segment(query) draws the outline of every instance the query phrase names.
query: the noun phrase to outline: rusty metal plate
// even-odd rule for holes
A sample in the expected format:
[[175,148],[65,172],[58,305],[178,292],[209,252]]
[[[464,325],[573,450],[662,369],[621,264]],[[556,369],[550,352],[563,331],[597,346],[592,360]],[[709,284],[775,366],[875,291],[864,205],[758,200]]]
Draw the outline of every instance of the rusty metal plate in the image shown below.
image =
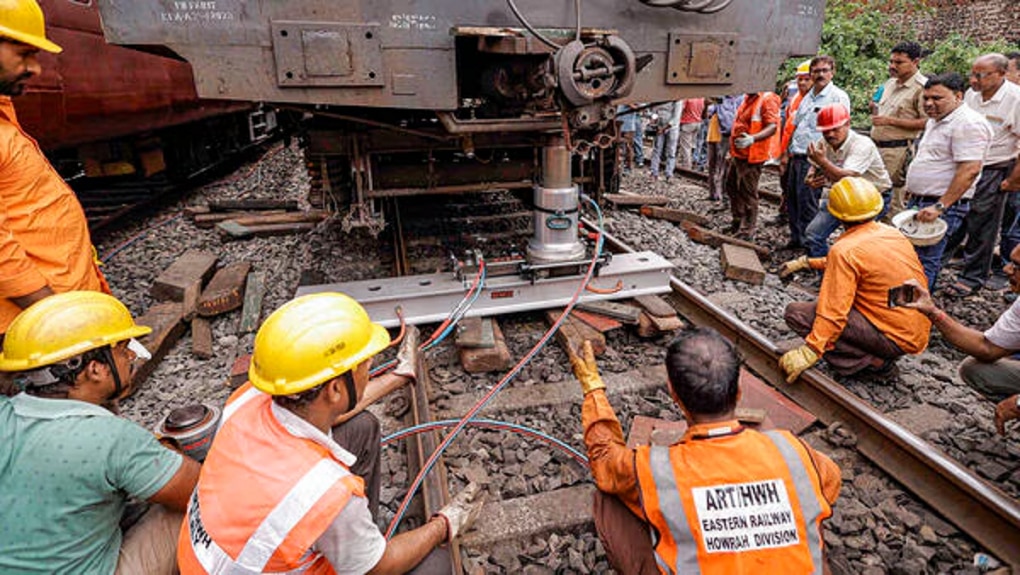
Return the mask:
[[737,34],[723,34],[701,35],[670,33],[666,72],[666,83],[671,85],[680,84],[733,84],[735,55],[738,38]]
[[293,87],[383,87],[385,80],[379,25],[324,22],[272,21],[272,40],[278,86],[282,88]]

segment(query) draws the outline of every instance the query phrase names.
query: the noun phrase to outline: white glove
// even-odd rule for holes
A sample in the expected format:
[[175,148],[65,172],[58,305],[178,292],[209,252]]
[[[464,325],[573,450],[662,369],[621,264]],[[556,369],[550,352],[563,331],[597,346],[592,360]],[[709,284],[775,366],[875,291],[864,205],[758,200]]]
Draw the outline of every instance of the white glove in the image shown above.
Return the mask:
[[416,372],[418,355],[419,337],[419,331],[417,327],[408,324],[405,330],[404,338],[401,343],[397,356],[397,364],[393,372],[394,374],[411,378],[416,380]]
[[445,520],[447,527],[447,541],[451,541],[471,526],[478,517],[485,502],[485,496],[479,496],[480,486],[476,483],[472,482],[453,498],[450,503],[436,513]]
[[754,137],[749,134],[744,134],[739,136],[734,139],[734,146],[738,149],[745,149],[751,146],[755,141]]

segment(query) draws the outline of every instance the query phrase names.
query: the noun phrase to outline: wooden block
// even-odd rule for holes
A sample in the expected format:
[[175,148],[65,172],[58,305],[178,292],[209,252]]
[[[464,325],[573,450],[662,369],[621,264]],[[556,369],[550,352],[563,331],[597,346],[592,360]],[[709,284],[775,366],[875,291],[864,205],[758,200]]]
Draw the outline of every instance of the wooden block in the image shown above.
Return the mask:
[[639,322],[637,328],[637,333],[640,338],[649,338],[657,336],[661,333],[657,326],[653,323],[650,315],[646,312],[642,312],[639,317]]
[[226,383],[229,387],[234,388],[241,386],[248,380],[248,371],[252,356],[249,354],[237,358],[233,363]]
[[213,213],[197,214],[192,217],[194,223],[197,227],[204,228],[210,228],[221,222],[240,218],[270,214],[285,214],[284,210],[268,210],[264,212],[247,211],[243,212],[217,212]]
[[603,333],[622,327],[623,324],[617,320],[603,315],[581,310],[576,308],[571,311],[571,317],[577,319],[600,332]]
[[208,214],[210,211],[208,205],[197,205],[195,206],[186,206],[183,210],[184,214],[189,218],[193,218],[198,215],[204,214]]
[[215,316],[241,307],[247,278],[251,268],[251,264],[247,262],[236,262],[222,268],[217,272],[201,295],[198,305],[198,314],[204,317]]
[[182,312],[184,321],[190,322],[197,314],[198,303],[202,293],[202,282],[194,282],[187,287],[182,298]]
[[760,188],[759,189],[759,196],[763,199],[775,204],[780,204],[782,201],[782,195],[783,194]]
[[659,333],[674,331],[683,328],[685,325],[683,321],[676,315],[665,317],[656,316],[646,312],[645,315],[658,334]]
[[743,423],[750,423],[759,424],[763,422],[767,416],[767,412],[765,409],[748,407],[739,407],[735,409],[735,415],[737,419]]
[[630,194],[602,194],[605,200],[613,203],[617,206],[623,207],[628,206],[634,207],[647,206],[660,206],[668,204],[670,200],[668,197]]
[[247,227],[258,226],[270,224],[279,224],[309,222],[321,222],[330,214],[323,210],[312,210],[303,212],[291,212],[267,214],[260,214],[248,215],[231,218],[234,222]]
[[158,276],[154,282],[150,291],[151,296],[158,301],[172,301],[183,302],[190,287],[193,292],[197,283],[199,292],[201,287],[213,274],[217,260],[217,256],[208,252],[196,250],[188,250]]
[[620,321],[627,324],[633,325],[637,325],[641,309],[638,307],[617,302],[605,301],[590,301],[588,302],[579,302],[576,307],[582,310],[606,316]]
[[299,206],[297,200],[261,199],[244,199],[240,200],[214,200],[209,202],[208,205],[211,211],[248,210],[298,210]]
[[709,230],[689,222],[686,222],[681,225],[692,241],[717,247],[727,243],[752,249],[762,256],[767,257],[770,253],[769,249],[758,245],[754,243]]
[[670,317],[677,316],[677,310],[660,297],[656,295],[643,295],[633,298],[636,303],[647,311],[650,316],[657,317]]
[[644,216],[656,219],[660,219],[677,223],[683,222],[687,221],[702,226],[706,225],[711,221],[708,217],[685,210],[667,208],[648,205],[641,207],[640,212]]
[[741,281],[755,285],[760,285],[764,282],[765,271],[757,255],[754,251],[741,246],[737,246],[729,244],[723,244],[720,254],[722,264],[724,268],[724,276],[730,279]]
[[465,318],[458,323],[456,330],[456,344],[458,348],[481,348],[488,349],[496,346],[495,330],[493,329],[495,322],[486,320],[489,318],[477,318]]
[[212,357],[213,353],[213,338],[211,324],[208,319],[200,317],[196,317],[191,320],[192,350],[193,355],[201,359],[208,359]]
[[[570,354],[572,349],[574,353],[579,353],[585,340],[591,341],[593,351],[596,356],[603,354],[606,349],[606,341],[604,335],[581,321],[568,316],[556,332],[555,337],[562,347]],[[562,309],[545,311],[547,321],[551,326],[562,313]]]
[[245,239],[256,237],[266,237],[304,233],[315,229],[316,223],[303,222],[299,223],[270,224],[247,226],[241,225],[229,220],[217,224],[221,239],[225,241]]
[[182,307],[179,302],[165,302],[154,305],[143,315],[136,320],[137,324],[150,327],[153,331],[139,340],[152,355],[151,359],[143,363],[134,371],[132,379],[132,388],[139,386],[155,369],[161,360],[177,341],[185,331]]
[[482,318],[482,323],[490,323],[492,328],[482,328],[491,330],[494,340],[494,346],[487,348],[478,347],[466,348],[459,348],[460,359],[464,370],[470,373],[480,373],[496,371],[503,371],[509,368],[512,358],[504,337],[496,321],[492,318]]
[[240,333],[249,333],[255,331],[259,323],[265,291],[264,273],[253,272],[248,275],[243,304],[242,315],[239,330]]

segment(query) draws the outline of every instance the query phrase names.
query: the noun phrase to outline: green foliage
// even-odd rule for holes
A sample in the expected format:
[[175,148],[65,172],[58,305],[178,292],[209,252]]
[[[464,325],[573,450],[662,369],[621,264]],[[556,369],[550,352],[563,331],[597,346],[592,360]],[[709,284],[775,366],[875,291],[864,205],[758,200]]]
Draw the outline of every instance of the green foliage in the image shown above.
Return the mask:
[[[901,41],[916,41],[916,32],[902,16],[906,14],[921,15],[932,10],[930,1],[905,0],[845,0],[827,3],[819,53],[834,56],[837,66],[833,82],[849,94],[853,106],[852,122],[855,127],[870,127],[869,103],[874,93],[888,78],[888,62],[891,48]],[[956,71],[966,75],[974,58],[980,54],[995,51],[1002,52],[1011,50],[1004,41],[981,44],[958,34],[953,34],[938,43],[923,46],[932,53],[922,60],[921,69],[926,74]],[[780,68],[780,83],[784,83],[794,76],[796,67],[803,59],[791,59]],[[894,13],[902,17],[893,18]]]

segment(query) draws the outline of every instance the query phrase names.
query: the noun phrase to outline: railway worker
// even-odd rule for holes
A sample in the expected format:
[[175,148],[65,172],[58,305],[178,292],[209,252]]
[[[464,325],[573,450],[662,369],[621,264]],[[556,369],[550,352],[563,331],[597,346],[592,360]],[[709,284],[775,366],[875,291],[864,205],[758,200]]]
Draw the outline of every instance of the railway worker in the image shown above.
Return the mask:
[[751,240],[755,237],[759,207],[758,186],[764,163],[778,156],[779,139],[780,97],[771,92],[747,93],[735,116],[730,147],[730,161],[724,182],[724,190],[730,201],[732,222],[728,231],[743,239]]
[[805,230],[818,211],[821,190],[810,186],[806,180],[810,166],[807,157],[808,145],[821,139],[821,134],[817,129],[817,114],[825,106],[834,103],[843,104],[848,110],[852,109],[849,96],[832,82],[836,67],[834,59],[826,54],[812,58],[809,67],[813,84],[811,89],[804,97],[794,116],[794,131],[791,137],[788,150],[789,162],[787,167],[793,192],[787,204],[789,216],[790,239],[787,248],[799,248],[803,245]]
[[[302,296],[285,304],[268,317],[256,335],[248,382],[231,395],[189,506],[178,544],[178,558],[182,574],[308,570],[312,573],[405,573],[418,566],[414,573],[450,572],[447,555],[432,552],[468,528],[481,508],[474,483],[422,526],[386,540],[376,526],[364,483],[379,483],[380,423],[367,411],[340,425],[335,424],[356,406],[368,383],[371,358],[387,347],[391,340],[385,328],[372,322],[360,304],[342,293],[324,293]],[[413,376],[413,361],[403,356],[402,361]],[[368,466],[366,479],[354,472]]]
[[110,291],[97,265],[84,212],[74,193],[47,160],[36,143],[19,125],[10,96],[22,94],[26,81],[42,72],[36,56],[40,50],[56,53],[62,49],[46,38],[43,13],[34,0],[8,0],[0,3],[0,341],[10,323],[19,312],[33,303],[54,293],[76,290]]
[[824,140],[809,145],[808,156],[814,167],[814,177],[810,185],[823,188],[820,209],[805,231],[805,245],[808,257],[824,257],[829,251],[829,236],[840,226],[840,221],[827,211],[828,194],[833,184],[846,177],[863,177],[882,192],[884,210],[879,215],[880,219],[889,207],[892,183],[879,149],[868,137],[857,134],[850,127],[850,112],[840,104],[830,104],[819,111],[817,124]]
[[[1020,301],[1016,300],[997,320],[993,326],[984,332],[962,325],[937,307],[927,290],[918,282],[908,282],[916,291],[916,298],[905,306],[919,311],[929,319],[946,341],[969,356],[959,365],[960,378],[971,387],[994,401],[998,401],[995,416],[996,428],[1001,435],[1005,433],[1004,425],[1007,420],[1020,418],[1020,361],[1016,354],[1020,353]],[[1020,294],[1020,246],[1016,246],[1010,253],[1004,270],[1008,278],[1010,291]]]
[[622,157],[623,172],[628,174],[631,170],[643,166],[644,158],[642,140],[643,134],[641,134],[643,129],[641,113],[633,111],[640,107],[636,104],[626,104],[617,106],[620,125],[620,146]]
[[795,129],[794,118],[804,97],[813,88],[813,83],[810,72],[810,60],[806,60],[797,66],[795,80],[796,92],[789,98],[782,115],[782,125],[780,145],[781,154],[780,159],[780,183],[782,194],[782,198],[778,216],[772,223],[776,225],[784,225],[789,223],[789,201],[793,194],[793,185],[788,168],[790,156],[788,151],[790,142]]
[[[983,116],[992,128],[993,134],[976,186],[970,210],[957,235],[965,231],[967,240],[964,252],[964,266],[953,284],[946,286],[945,293],[950,296],[965,297],[985,286],[992,268],[995,246],[1000,237],[1006,197],[1020,190],[1020,163],[1016,160],[1020,147],[1020,87],[1005,80],[1009,59],[1002,54],[992,53],[978,57],[973,64],[970,76],[970,88],[964,96],[965,104]],[[1002,289],[1007,284],[1006,277],[998,276],[998,285],[988,286],[995,290]],[[1004,245],[999,248],[1003,255],[1008,255]]]
[[912,245],[898,230],[875,221],[883,209],[883,200],[876,187],[864,178],[848,177],[833,184],[826,209],[846,227],[825,258],[809,258],[805,256],[784,264],[781,274],[807,269],[824,270],[817,302],[790,302],[785,311],[785,320],[789,327],[805,338],[806,343],[781,356],[780,364],[791,383],[822,356],[839,375],[867,373],[880,377],[894,375],[895,360],[906,353],[919,353],[926,348],[931,325],[926,319],[903,307],[889,307],[889,289],[900,285],[909,279],[924,281],[924,271]]
[[671,179],[674,173],[676,161],[676,153],[680,128],[680,120],[683,108],[683,100],[661,103],[653,108],[653,119],[652,124],[655,130],[655,137],[650,165],[651,177],[652,181],[658,181],[660,177],[660,167],[664,162],[664,171],[663,176],[668,183]]
[[883,91],[872,117],[871,138],[877,146],[893,185],[891,202],[885,218],[890,219],[905,208],[905,175],[914,142],[924,128],[927,120],[924,108],[923,88],[928,79],[918,70],[923,48],[915,42],[901,42],[892,48],[889,63],[889,78],[883,86]]
[[[134,338],[152,331],[136,324],[125,306],[110,295],[80,290],[51,296],[25,310],[10,325],[0,358],[0,370],[22,390],[12,398],[0,397],[0,531],[0,573],[170,574],[176,571],[174,544],[188,499],[199,475],[199,463],[161,445],[152,433],[102,407],[119,395],[131,376],[131,366],[138,354],[148,354]],[[120,526],[128,496],[156,504],[122,535]]]
[[840,470],[834,462],[786,431],[759,432],[744,428],[733,415],[739,396],[740,361],[733,346],[714,329],[700,328],[683,330],[668,346],[665,359],[670,394],[690,425],[681,441],[669,446],[643,446],[629,450],[598,371],[589,341],[585,343],[582,355],[570,358],[583,391],[582,419],[585,441],[596,486],[593,513],[598,534],[616,572],[638,575],[699,572],[707,575],[737,573],[823,573],[824,565],[821,521],[829,517],[841,486]]
[[928,289],[933,291],[942,265],[942,258],[948,239],[956,233],[970,209],[970,205],[988,148],[992,140],[992,129],[983,116],[965,104],[963,100],[965,81],[958,73],[945,73],[930,77],[924,87],[924,105],[928,120],[915,157],[907,169],[906,188],[910,195],[908,207],[918,209],[916,217],[920,222],[930,222],[941,217],[948,223],[945,235],[937,244],[915,247],[925,271]]

